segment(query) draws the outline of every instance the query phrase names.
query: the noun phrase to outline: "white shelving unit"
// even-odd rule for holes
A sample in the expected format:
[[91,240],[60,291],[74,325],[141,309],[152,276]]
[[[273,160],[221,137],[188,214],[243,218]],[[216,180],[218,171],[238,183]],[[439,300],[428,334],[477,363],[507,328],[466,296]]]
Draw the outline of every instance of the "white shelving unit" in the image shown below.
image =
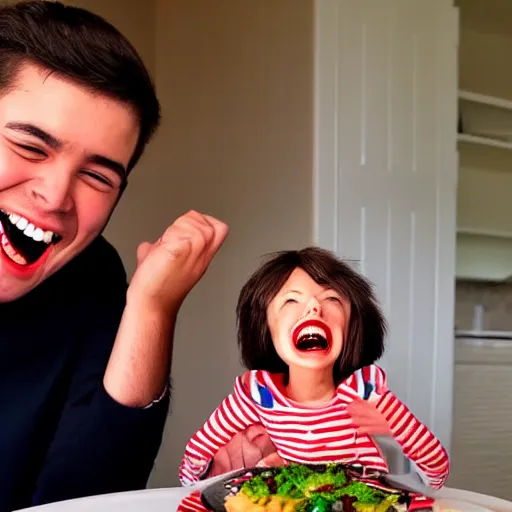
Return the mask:
[[459,99],[464,100],[470,102],[477,103],[511,111],[512,113],[512,101],[510,100],[499,98],[472,92],[464,90],[459,90]]
[[512,239],[512,232],[506,231],[497,231],[481,229],[471,228],[469,227],[467,228],[463,226],[459,226],[457,229],[457,232],[462,235],[479,237],[483,237],[483,236],[501,239]]
[[460,142],[464,142],[489,146],[503,149],[512,150],[512,142],[508,142],[494,139],[487,137],[483,137],[474,135],[466,134],[458,134],[458,139]]
[[494,97],[463,90],[459,90],[459,113],[461,118],[462,128],[462,133],[459,133],[459,141],[490,146],[503,149],[512,149],[512,101],[506,99]]
[[[464,279],[498,281],[509,279],[512,274],[512,202],[509,198],[512,194],[512,100],[490,96],[466,90],[459,90],[459,108],[460,122],[458,138],[460,156],[457,243],[457,278]],[[496,162],[500,162],[500,171],[496,171]],[[480,157],[479,150],[484,157]]]

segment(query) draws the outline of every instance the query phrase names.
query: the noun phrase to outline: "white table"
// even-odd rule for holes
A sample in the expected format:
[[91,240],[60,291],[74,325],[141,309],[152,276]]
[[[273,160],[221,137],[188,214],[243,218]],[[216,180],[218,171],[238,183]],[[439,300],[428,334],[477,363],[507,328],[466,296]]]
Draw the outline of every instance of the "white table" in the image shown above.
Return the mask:
[[[61,502],[23,510],[27,512],[152,512],[174,512],[181,500],[191,490],[180,488],[169,488],[121,493]],[[468,491],[450,488],[445,488],[441,491],[443,500],[447,499],[447,503],[453,502],[461,512],[483,512],[481,507],[492,512],[512,512],[512,502]],[[460,502],[467,502],[468,505],[462,508]],[[470,505],[479,505],[477,507]]]

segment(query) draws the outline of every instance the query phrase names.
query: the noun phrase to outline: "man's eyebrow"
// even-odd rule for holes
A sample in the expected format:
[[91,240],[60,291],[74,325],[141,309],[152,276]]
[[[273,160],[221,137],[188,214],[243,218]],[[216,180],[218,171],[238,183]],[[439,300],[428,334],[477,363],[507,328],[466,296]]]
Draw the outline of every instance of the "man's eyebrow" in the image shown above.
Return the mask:
[[63,142],[40,128],[34,125],[29,123],[17,122],[10,122],[6,124],[6,127],[15,131],[25,133],[33,136],[38,138],[53,149],[58,150],[64,145]]
[[104,156],[96,154],[87,155],[87,160],[93,163],[109,169],[113,171],[117,174],[124,180],[127,175],[127,171],[125,167],[120,163]]
[[[8,122],[6,127],[15,131],[24,133],[38,138],[53,149],[58,150],[64,146],[64,142],[51,135],[33,124],[20,122]],[[92,163],[96,164],[109,169],[118,174],[122,179],[126,179],[127,171],[124,165],[107,157],[96,154],[87,155],[87,160]]]

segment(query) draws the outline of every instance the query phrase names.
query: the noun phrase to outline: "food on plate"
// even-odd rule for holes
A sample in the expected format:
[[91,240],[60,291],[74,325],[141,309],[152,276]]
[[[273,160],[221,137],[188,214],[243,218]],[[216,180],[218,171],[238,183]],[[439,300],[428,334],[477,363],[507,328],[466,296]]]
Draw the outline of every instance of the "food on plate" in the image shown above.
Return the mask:
[[361,477],[342,464],[314,465],[292,464],[286,466],[273,468],[261,468],[261,472],[253,470],[224,484],[228,491],[224,504],[226,512],[392,512],[407,512],[411,498],[407,492],[389,487],[375,479]]

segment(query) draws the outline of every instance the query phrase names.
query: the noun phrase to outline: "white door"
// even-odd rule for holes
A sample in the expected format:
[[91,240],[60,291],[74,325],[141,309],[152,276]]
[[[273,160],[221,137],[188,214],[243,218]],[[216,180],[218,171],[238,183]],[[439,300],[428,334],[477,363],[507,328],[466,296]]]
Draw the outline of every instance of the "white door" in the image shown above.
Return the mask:
[[387,370],[391,388],[435,433],[449,450],[452,418],[453,331],[457,165],[456,131],[457,125],[457,74],[458,12],[450,0],[316,0],[316,46],[315,242],[356,263],[362,272],[374,283],[390,325],[386,354],[380,364]]

